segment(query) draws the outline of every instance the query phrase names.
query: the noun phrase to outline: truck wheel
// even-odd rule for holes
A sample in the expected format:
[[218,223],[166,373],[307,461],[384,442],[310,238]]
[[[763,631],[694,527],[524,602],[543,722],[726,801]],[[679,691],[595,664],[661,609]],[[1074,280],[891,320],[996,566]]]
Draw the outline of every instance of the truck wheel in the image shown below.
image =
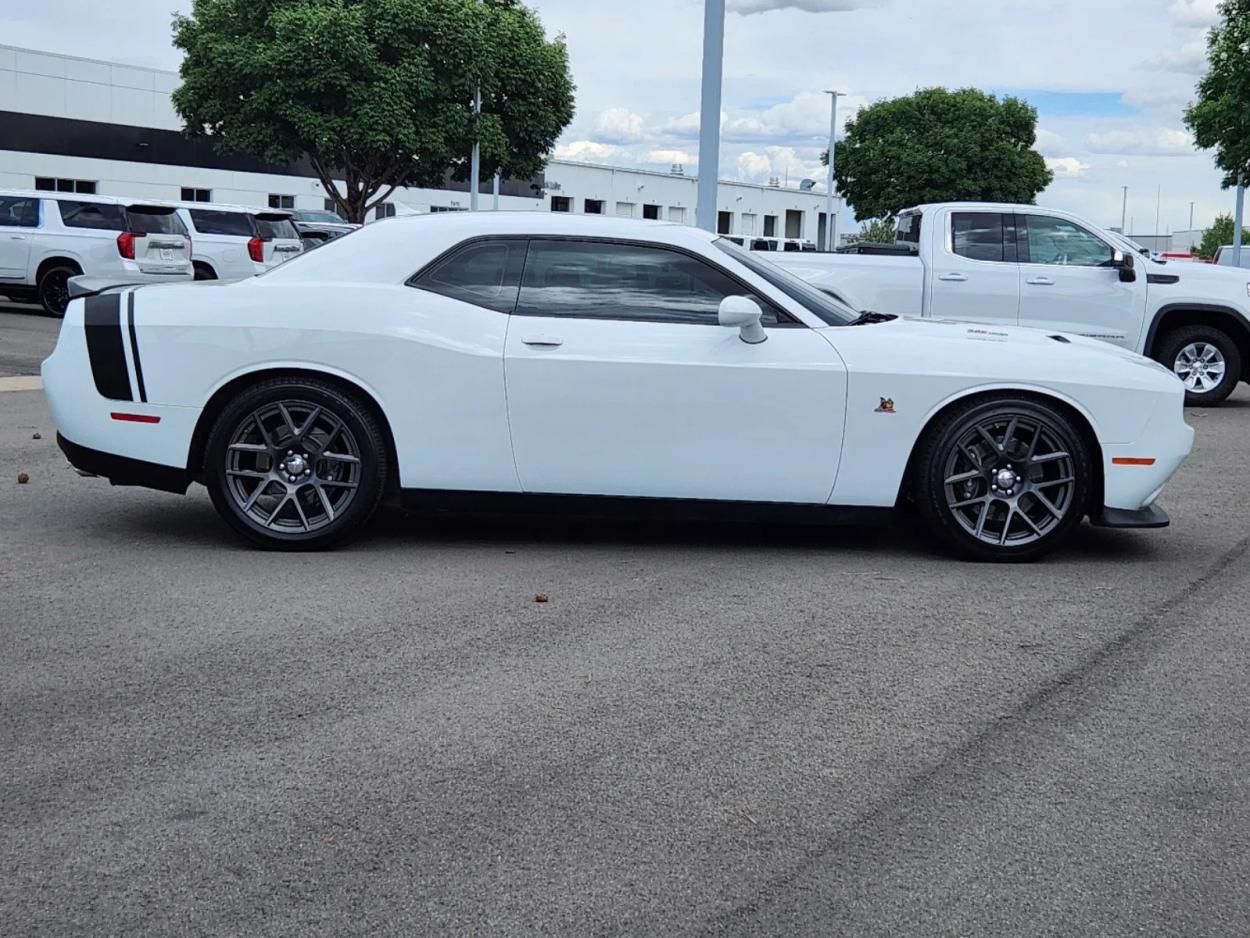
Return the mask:
[[1159,346],[1159,360],[1174,371],[1186,386],[1186,405],[1193,406],[1217,404],[1230,396],[1241,376],[1241,355],[1235,342],[1223,331],[1207,325],[1195,325],[1181,328],[1166,335]]
[[63,318],[69,302],[68,278],[79,275],[80,271],[67,266],[54,266],[45,271],[39,280],[37,289],[38,299],[46,313],[57,318]]
[[203,263],[197,261],[194,265],[194,280],[214,280],[218,279],[217,275],[213,268]]
[[1041,401],[1008,397],[992,400],[975,400],[944,415],[925,432],[916,460],[911,484],[917,508],[933,534],[956,552],[977,561],[1031,561],[1056,548],[1071,535],[1086,514],[1094,477],[1092,457],[1081,435],[1063,412]]
[[336,387],[314,378],[281,378],[265,381],[243,392],[223,410],[208,438],[205,462],[205,481],[216,510],[233,529],[259,547],[287,550],[311,550],[328,548],[358,530],[374,513],[384,489],[388,462],[385,436],[368,406]]

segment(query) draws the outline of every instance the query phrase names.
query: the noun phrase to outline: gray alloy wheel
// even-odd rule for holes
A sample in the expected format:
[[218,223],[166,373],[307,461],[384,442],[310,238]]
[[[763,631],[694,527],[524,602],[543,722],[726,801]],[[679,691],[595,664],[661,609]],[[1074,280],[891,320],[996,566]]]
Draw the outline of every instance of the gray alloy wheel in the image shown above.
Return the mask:
[[272,378],[242,392],[217,418],[206,444],[203,477],[218,512],[235,530],[254,543],[269,548],[308,550],[328,547],[353,533],[371,517],[384,491],[387,473],[387,438],[372,408],[355,394],[315,377]]
[[247,414],[236,427],[227,448],[227,487],[239,511],[261,527],[284,533],[309,533],[321,530],[347,511],[360,485],[361,448],[343,420],[323,406],[300,400],[286,400],[270,403]]
[[1033,559],[1054,548],[1081,522],[1087,511],[1093,468],[1087,444],[1069,418],[1057,407],[1041,399],[974,400],[943,415],[927,430],[915,457],[912,496],[932,531],[960,553],[982,560],[1009,561]]
[[1216,345],[1199,340],[1188,344],[1179,349],[1173,363],[1173,369],[1183,382],[1188,391],[1200,394],[1208,393],[1220,384],[1227,372],[1227,363],[1221,351]]
[[995,547],[1019,547],[1039,541],[1064,520],[1075,499],[1074,458],[1056,432],[1036,417],[997,415],[978,420],[966,428],[949,451],[944,468],[944,493],[948,510],[970,536]]

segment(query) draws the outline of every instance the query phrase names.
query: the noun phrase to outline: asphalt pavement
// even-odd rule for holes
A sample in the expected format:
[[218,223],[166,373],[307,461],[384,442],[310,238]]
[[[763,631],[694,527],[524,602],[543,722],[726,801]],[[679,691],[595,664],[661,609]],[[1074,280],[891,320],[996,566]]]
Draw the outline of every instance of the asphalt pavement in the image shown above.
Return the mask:
[[[0,392],[0,934],[368,935],[1250,935],[1250,720],[1248,672],[1250,394],[1243,388],[1226,407],[1189,412],[1198,448],[1162,498],[1175,524],[1162,532],[1081,531],[1071,549],[1033,566],[978,566],[938,556],[911,531],[441,520],[384,512],[358,542],[335,553],[281,556],[244,548],[217,519],[202,488],[182,498],[79,478],[64,465],[40,391]],[[54,321],[0,313],[0,375],[29,371],[54,340]]]

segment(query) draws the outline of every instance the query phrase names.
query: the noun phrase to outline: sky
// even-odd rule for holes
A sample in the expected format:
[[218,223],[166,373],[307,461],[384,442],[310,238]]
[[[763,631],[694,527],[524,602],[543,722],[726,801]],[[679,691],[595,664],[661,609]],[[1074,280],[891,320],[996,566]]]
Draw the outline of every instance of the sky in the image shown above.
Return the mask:
[[[1217,0],[727,0],[720,176],[751,181],[814,179],[823,192],[825,173],[818,160],[827,143],[830,116],[827,89],[840,89],[839,130],[865,104],[932,86],[971,87],[1027,99],[1039,112],[1038,148],[1056,175],[1037,203],[1077,212],[1104,226],[1119,225],[1124,185],[1133,234],[1152,234],[1168,232],[1188,227],[1191,201],[1195,228],[1205,226],[1234,203],[1207,153],[1196,151],[1181,116],[1205,67],[1205,32],[1217,19]],[[703,0],[531,0],[549,34],[566,36],[577,93],[577,112],[554,152],[557,157],[662,170],[681,162],[691,174],[697,167]],[[180,60],[169,40],[171,14],[189,9],[190,0],[42,0],[0,12],[0,34],[8,44],[174,70]]]

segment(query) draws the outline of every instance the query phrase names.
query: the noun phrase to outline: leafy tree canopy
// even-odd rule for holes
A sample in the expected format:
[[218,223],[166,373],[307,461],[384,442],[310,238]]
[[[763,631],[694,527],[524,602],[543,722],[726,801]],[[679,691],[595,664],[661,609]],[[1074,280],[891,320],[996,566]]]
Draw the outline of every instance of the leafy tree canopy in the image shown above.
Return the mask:
[[930,87],[909,96],[880,101],[865,108],[847,123],[845,140],[837,146],[835,172],[838,188],[859,217],[877,218],[895,215],[904,208],[924,203],[961,200],[1030,203],[1054,178],[1040,154],[1033,149],[1036,137],[1037,110],[1010,95],[1002,99],[975,89],[950,90]]
[[890,217],[871,219],[862,223],[859,234],[859,241],[866,243],[893,243],[895,236],[895,219]]
[[1224,173],[1223,185],[1227,188],[1250,179],[1250,0],[1222,0],[1220,6],[1221,22],[1208,35],[1209,72],[1197,83],[1198,100],[1187,108],[1184,121],[1194,134],[1198,147],[1215,150],[1215,163]]
[[[283,163],[307,154],[325,190],[348,219],[359,222],[398,185],[430,186],[439,184],[448,170],[465,180],[475,131],[481,147],[483,181],[496,173],[525,179],[541,170],[545,156],[573,115],[573,86],[563,36],[548,40],[536,15],[515,0],[193,0],[191,15],[174,18],[174,43],[185,55],[173,101],[190,134],[210,136],[221,151],[247,154]],[[481,86],[482,114],[475,122],[472,112],[474,89]]]
[[[1201,241],[1197,248],[1199,256],[1205,260],[1210,260],[1221,246],[1233,244],[1235,226],[1232,214],[1222,214],[1217,216],[1213,224],[1204,231]],[[1243,229],[1243,242],[1250,247],[1250,229]]]

